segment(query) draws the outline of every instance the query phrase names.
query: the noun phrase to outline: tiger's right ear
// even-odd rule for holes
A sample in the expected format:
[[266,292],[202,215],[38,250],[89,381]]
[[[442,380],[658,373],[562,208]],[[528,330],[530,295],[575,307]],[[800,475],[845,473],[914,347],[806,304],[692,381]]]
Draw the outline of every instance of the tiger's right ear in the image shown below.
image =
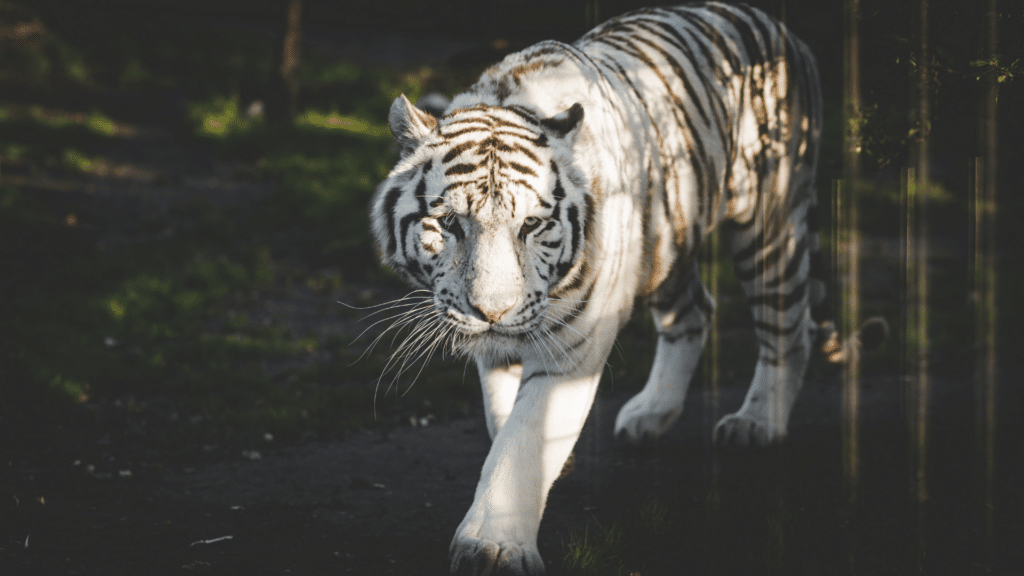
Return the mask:
[[419,144],[437,125],[437,118],[430,114],[417,108],[403,94],[394,100],[389,113],[389,126],[395,137],[403,158],[412,152]]
[[557,137],[571,140],[575,138],[576,130],[579,126],[584,116],[584,109],[580,103],[575,103],[570,108],[559,113],[549,118],[543,119],[540,122],[543,126],[554,133]]

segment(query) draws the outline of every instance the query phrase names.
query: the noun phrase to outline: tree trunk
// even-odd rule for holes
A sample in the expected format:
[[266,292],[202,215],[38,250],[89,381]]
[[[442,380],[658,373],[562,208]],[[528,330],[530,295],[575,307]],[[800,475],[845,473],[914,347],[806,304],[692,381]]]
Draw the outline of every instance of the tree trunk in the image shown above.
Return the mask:
[[267,112],[268,120],[275,124],[291,123],[297,112],[299,88],[299,67],[301,60],[301,28],[302,0],[285,0],[282,36],[276,66],[271,80],[270,93],[267,104]]

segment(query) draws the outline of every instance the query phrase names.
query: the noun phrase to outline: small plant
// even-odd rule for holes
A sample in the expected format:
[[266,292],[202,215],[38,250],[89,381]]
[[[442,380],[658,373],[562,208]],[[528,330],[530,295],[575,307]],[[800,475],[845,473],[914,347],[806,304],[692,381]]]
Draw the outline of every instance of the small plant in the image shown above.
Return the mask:
[[968,63],[971,67],[976,69],[975,78],[979,81],[987,75],[994,75],[998,84],[1009,84],[1013,79],[1015,74],[1019,75],[1024,72],[1024,65],[1018,57],[1009,62],[1010,57],[1002,55],[994,55],[987,60],[975,60]]
[[207,101],[195,102],[189,106],[188,115],[194,123],[197,135],[210,138],[221,139],[231,136],[240,136],[254,131],[263,126],[263,121],[261,116],[245,114],[240,108],[237,97],[231,97],[217,96]]
[[630,543],[626,536],[625,530],[621,525],[614,523],[607,528],[599,526],[598,532],[592,536],[589,531],[589,525],[582,534],[576,532],[572,533],[568,544],[563,544],[563,567],[567,574],[583,576],[620,576],[628,573],[621,559],[622,552]]

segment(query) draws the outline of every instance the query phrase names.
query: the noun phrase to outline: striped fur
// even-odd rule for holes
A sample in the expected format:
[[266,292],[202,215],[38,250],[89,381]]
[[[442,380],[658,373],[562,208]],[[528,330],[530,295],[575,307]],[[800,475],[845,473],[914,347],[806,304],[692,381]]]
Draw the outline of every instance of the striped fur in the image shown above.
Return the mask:
[[821,124],[821,98],[815,62],[807,47],[777,22],[750,6],[711,4],[640,10],[608,21],[573,44],[546,41],[512,55],[485,72],[475,85],[455,98],[439,120],[415,108],[403,96],[393,104],[390,121],[403,157],[374,196],[370,215],[382,259],[412,285],[432,292],[433,307],[423,313],[420,342],[450,346],[475,358],[480,371],[489,430],[494,440],[473,504],[451,544],[452,571],[470,574],[500,568],[511,574],[543,573],[535,539],[547,492],[569,454],[589,411],[604,362],[637,297],[648,298],[660,335],[655,363],[645,389],[621,409],[615,431],[632,440],[663,434],[681,413],[687,387],[699,358],[715,305],[699,278],[696,259],[703,237],[721,224],[729,240],[738,278],[750,301],[761,353],[744,407],[720,421],[714,432],[721,443],[764,444],[782,438],[817,332],[810,308],[822,301],[814,181]]

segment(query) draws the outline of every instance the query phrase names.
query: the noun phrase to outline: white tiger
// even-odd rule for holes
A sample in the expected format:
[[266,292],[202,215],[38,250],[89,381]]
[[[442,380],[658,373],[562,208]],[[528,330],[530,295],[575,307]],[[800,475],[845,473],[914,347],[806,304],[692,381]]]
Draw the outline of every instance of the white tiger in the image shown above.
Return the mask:
[[660,340],[647,386],[622,408],[614,431],[631,440],[662,435],[677,419],[704,344],[715,304],[698,277],[696,257],[703,237],[725,223],[738,277],[750,301],[761,353],[743,406],[717,423],[713,434],[722,444],[763,445],[782,438],[815,340],[822,337],[809,308],[823,300],[824,284],[814,277],[818,250],[814,185],[822,105],[816,66],[807,47],[766,14],[744,5],[710,4],[640,10],[608,21],[571,45],[547,40],[506,58],[450,103],[440,120],[416,108],[403,95],[394,102],[388,119],[403,156],[372,198],[372,227],[383,261],[416,287],[431,291],[433,303],[417,331],[475,358],[481,377],[487,426],[494,443],[484,463],[474,500],[449,547],[453,574],[542,574],[545,568],[535,542],[547,495],[571,452],[590,409],[605,361],[638,296],[649,300]]

